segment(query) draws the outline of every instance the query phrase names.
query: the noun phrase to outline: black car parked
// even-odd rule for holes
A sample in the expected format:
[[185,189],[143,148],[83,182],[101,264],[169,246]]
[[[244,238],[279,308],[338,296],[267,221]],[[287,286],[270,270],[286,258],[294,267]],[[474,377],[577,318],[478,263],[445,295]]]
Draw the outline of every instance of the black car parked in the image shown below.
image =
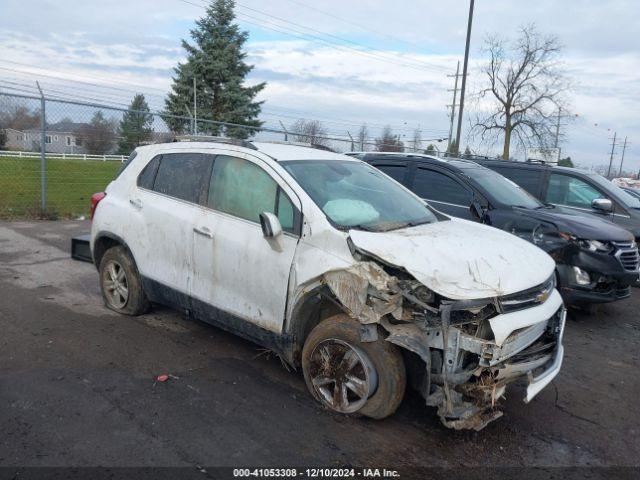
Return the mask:
[[495,160],[475,160],[480,164],[492,169],[516,183],[543,202],[571,209],[581,213],[586,213],[609,220],[627,229],[634,235],[636,242],[640,242],[640,200],[609,181],[600,175],[581,171],[573,168],[531,163]]
[[559,289],[567,305],[576,305],[609,302],[630,296],[630,287],[638,278],[639,254],[633,237],[628,231],[605,220],[579,215],[572,211],[553,206],[546,206],[512,182],[491,170],[471,161],[456,159],[440,159],[418,154],[361,153],[356,155],[406,186],[439,210],[449,215],[484,223],[508,231],[537,245],[546,251],[556,260]]
[[640,200],[640,190],[631,188],[624,187],[620,187],[623,191]]

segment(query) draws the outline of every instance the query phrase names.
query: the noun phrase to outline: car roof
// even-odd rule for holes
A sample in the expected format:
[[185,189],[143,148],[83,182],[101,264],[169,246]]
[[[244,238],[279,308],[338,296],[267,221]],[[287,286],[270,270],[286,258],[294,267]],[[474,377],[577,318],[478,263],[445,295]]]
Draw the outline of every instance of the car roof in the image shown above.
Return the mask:
[[348,156],[319,148],[276,142],[251,142],[257,149],[257,150],[269,156],[278,161],[301,160],[338,160],[355,161],[359,160]]
[[408,159],[420,161],[424,161],[426,163],[447,165],[453,167],[463,170],[466,169],[484,169],[487,168],[471,160],[452,157],[439,157],[431,155],[419,153],[387,152],[362,152],[358,154],[363,160],[384,159],[397,160]]
[[303,160],[328,160],[359,161],[359,159],[311,146],[288,144],[284,142],[240,142],[236,143],[219,141],[180,141],[168,143],[156,144],[146,146],[138,147],[141,150],[148,150],[160,152],[169,149],[189,150],[196,149],[200,150],[213,149],[222,149],[247,153],[261,152],[276,161]]

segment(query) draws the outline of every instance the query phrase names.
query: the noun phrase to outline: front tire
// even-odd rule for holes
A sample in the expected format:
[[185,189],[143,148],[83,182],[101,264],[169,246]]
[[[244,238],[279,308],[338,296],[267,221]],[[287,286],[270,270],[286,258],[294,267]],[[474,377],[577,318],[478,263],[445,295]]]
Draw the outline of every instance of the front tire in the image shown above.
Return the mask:
[[312,330],[305,342],[302,353],[302,364],[305,381],[310,392],[323,406],[338,413],[363,415],[377,419],[382,419],[394,413],[403,399],[406,386],[406,372],[402,355],[396,346],[382,339],[371,342],[360,342],[360,323],[344,314],[339,314],[323,321]]
[[106,251],[101,260],[99,268],[100,280],[100,285],[104,302],[107,307],[119,313],[133,316],[142,314],[149,310],[150,304],[142,288],[141,280],[133,259],[128,251],[123,246],[115,246]]

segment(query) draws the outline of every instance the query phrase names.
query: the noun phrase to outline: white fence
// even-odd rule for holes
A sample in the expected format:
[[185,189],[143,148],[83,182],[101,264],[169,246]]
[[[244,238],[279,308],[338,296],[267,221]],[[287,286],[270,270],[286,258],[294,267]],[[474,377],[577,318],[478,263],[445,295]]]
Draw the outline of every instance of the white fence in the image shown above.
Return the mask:
[[[122,155],[100,155],[80,154],[58,153],[46,152],[44,156],[48,159],[70,159],[77,160],[114,161],[124,162],[129,157]],[[0,150],[0,157],[40,158],[40,152],[18,151],[4,151]]]

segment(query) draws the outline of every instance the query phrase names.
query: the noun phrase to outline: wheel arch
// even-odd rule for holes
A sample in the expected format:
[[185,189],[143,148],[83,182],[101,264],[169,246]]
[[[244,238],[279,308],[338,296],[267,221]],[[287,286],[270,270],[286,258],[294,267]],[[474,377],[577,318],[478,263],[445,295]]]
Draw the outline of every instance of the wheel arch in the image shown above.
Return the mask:
[[119,236],[111,232],[101,231],[96,236],[93,244],[92,255],[94,264],[96,268],[99,268],[102,258],[107,250],[118,245],[124,247],[131,256],[137,269],[137,265],[135,259],[131,250],[125,241]]
[[293,308],[287,327],[287,333],[293,338],[291,357],[292,363],[296,366],[301,365],[302,349],[307,338],[313,328],[324,320],[338,313],[347,313],[346,310],[334,296],[325,284],[319,284],[301,296],[297,301]]

